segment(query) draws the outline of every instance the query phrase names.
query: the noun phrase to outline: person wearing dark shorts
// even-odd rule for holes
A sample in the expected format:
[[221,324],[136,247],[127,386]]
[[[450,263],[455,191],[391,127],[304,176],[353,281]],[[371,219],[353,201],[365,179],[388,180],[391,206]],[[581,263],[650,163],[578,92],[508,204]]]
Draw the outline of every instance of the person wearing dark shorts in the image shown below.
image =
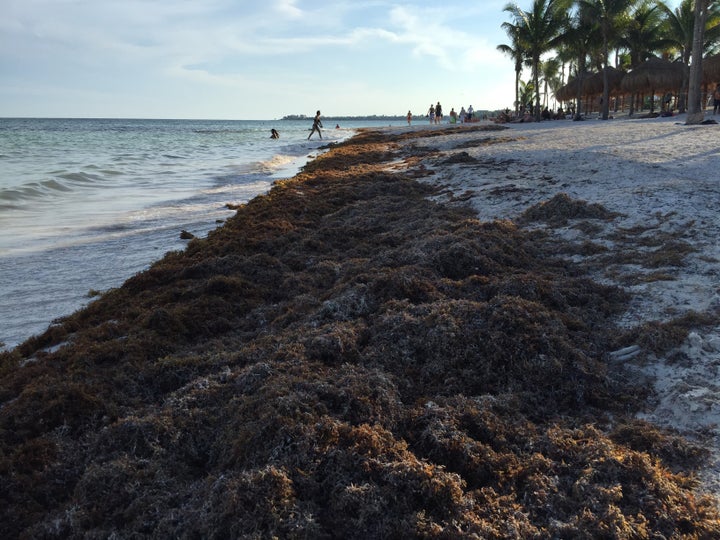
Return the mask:
[[320,128],[322,127],[321,119],[320,121],[321,114],[320,110],[318,110],[314,118],[311,132],[308,137],[308,141],[310,139],[313,133],[317,131],[317,132],[320,137],[322,140],[322,136]]

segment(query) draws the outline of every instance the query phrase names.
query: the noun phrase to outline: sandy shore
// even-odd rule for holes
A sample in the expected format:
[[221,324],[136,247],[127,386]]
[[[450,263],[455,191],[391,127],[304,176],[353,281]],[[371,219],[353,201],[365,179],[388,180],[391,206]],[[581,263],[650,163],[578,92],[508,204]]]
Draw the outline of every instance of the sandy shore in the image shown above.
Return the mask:
[[192,242],[12,351],[0,352],[0,537],[465,538],[712,538],[720,536],[716,371],[720,358],[716,233],[720,155],[713,144],[718,126],[688,127],[677,117],[666,119],[397,128],[366,132],[326,150],[293,178],[276,182],[272,190],[242,206],[223,226]]

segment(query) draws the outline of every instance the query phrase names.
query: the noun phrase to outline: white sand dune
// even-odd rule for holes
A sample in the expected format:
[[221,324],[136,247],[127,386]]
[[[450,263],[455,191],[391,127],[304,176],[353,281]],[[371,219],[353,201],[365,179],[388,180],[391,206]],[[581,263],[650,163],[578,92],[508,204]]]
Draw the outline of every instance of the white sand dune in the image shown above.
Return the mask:
[[[649,250],[647,238],[664,238],[683,248],[681,265],[661,262],[651,269],[637,264],[612,264],[595,268],[593,278],[604,283],[618,284],[632,293],[633,299],[618,325],[629,327],[648,321],[667,321],[691,312],[720,314],[720,125],[687,126],[683,115],[668,118],[562,121],[508,125],[508,130],[492,132],[459,132],[423,140],[422,144],[439,150],[443,158],[465,151],[479,162],[472,164],[437,164],[428,180],[447,187],[448,195],[462,198],[472,204],[481,219],[516,218],[529,207],[563,192],[572,198],[603,205],[607,210],[622,214],[614,220],[598,224],[598,230],[588,231],[569,225],[554,228],[552,233],[572,241],[591,241],[618,252],[628,249]],[[615,354],[615,360],[631,364],[638,376],[648,376],[656,395],[642,417],[665,427],[671,427],[712,449],[713,457],[700,478],[704,489],[720,495],[720,327],[693,331],[681,347],[661,359],[637,346]]]

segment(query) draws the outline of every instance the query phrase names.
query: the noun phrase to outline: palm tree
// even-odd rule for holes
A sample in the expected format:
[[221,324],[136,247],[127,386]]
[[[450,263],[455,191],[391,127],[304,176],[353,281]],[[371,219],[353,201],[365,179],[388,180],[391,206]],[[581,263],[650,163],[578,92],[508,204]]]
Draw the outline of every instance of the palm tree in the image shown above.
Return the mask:
[[509,4],[503,9],[512,15],[519,30],[519,41],[525,50],[531,66],[533,86],[535,91],[535,114],[536,120],[540,120],[540,90],[539,81],[541,56],[552,49],[559,42],[558,37],[561,31],[564,11],[571,6],[572,0],[534,0],[529,11],[522,10],[517,4]]
[[708,4],[707,8],[706,23],[704,34],[704,51],[705,55],[717,54],[720,46],[720,3],[711,0]]
[[[574,61],[576,60],[576,54],[568,47],[567,47],[561,33],[561,42],[556,49],[556,57],[561,63],[560,71],[561,77],[560,85],[564,85],[567,81],[565,76],[566,72],[566,68],[571,69]],[[564,29],[567,28],[567,24],[564,24]]]
[[665,17],[664,24],[664,31],[666,39],[670,42],[670,46],[676,49],[680,54],[682,60],[685,65],[689,64],[692,49],[694,22],[694,0],[682,0],[676,9],[672,10],[665,2],[659,1],[657,4],[659,9],[663,12]]
[[501,26],[506,32],[510,40],[510,44],[502,44],[497,46],[497,50],[506,54],[514,61],[515,77],[515,113],[518,114],[519,100],[519,95],[520,77],[525,57],[525,50],[522,45],[520,39],[520,30],[518,26],[505,21]]
[[703,55],[716,54],[720,44],[720,2],[709,0],[706,3],[704,16],[705,22],[704,30],[703,34],[704,38],[702,41]]
[[[628,51],[629,61],[629,66],[632,70],[656,52],[672,46],[672,41],[666,37],[663,31],[663,23],[662,12],[657,4],[652,4],[647,0],[645,0],[634,9],[628,20],[623,33],[619,38],[618,44]],[[630,115],[634,113],[635,97],[633,94],[630,101]]]
[[534,97],[535,88],[532,81],[529,80],[524,82],[520,80],[519,89],[519,97],[520,103],[524,104],[531,103]]
[[572,58],[575,64],[575,79],[577,86],[575,98],[576,102],[574,119],[579,121],[582,117],[582,81],[586,74],[588,58],[594,45],[598,41],[597,28],[585,7],[580,5],[572,17],[567,16],[564,21],[563,30],[560,36],[560,48],[563,57]]
[[[692,44],[694,24],[694,19],[693,0],[682,0],[680,4],[674,11],[662,1],[658,2],[658,6],[663,12],[665,16],[664,27],[665,38],[670,42],[670,46],[678,50],[686,70],[686,74],[689,74],[689,62],[692,49]],[[683,81],[680,95],[679,106],[679,112],[685,112],[686,108],[686,102],[687,82]]]
[[579,0],[580,5],[583,5],[595,17],[599,24],[602,37],[602,49],[601,54],[603,73],[603,92],[602,117],[605,121],[609,116],[609,84],[608,77],[609,55],[611,41],[618,35],[626,18],[627,12],[632,3],[632,0]]
[[628,20],[623,33],[619,38],[618,43],[628,51],[630,59],[630,67],[634,68],[657,52],[672,46],[673,42],[664,35],[662,13],[658,4],[654,4],[647,0],[643,0],[632,12]]
[[[688,89],[690,59],[693,51],[693,45],[695,22],[695,0],[682,0],[680,4],[674,11],[663,2],[658,2],[658,7],[665,14],[664,29],[665,36],[671,47],[677,49],[679,53],[686,70],[686,80],[683,84],[679,106],[681,112],[685,111],[686,104],[685,95]],[[698,43],[702,44],[701,50],[712,50],[719,39],[720,28],[718,22],[720,15],[720,3],[711,0],[704,11],[706,23],[703,33],[703,39]]]
[[561,65],[561,61],[557,58],[551,58],[541,63],[541,70],[544,89],[543,106],[548,109],[549,105],[549,89],[556,90],[560,85],[560,79],[559,74]]

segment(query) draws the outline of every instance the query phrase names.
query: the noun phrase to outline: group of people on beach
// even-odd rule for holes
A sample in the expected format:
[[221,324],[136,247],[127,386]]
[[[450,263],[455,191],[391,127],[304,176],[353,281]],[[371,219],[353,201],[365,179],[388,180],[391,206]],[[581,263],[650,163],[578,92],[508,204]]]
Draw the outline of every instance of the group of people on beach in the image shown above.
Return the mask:
[[441,123],[443,117],[442,104],[438,101],[436,105],[431,104],[428,111],[428,116],[430,124],[437,124]]
[[[532,108],[523,106],[516,113],[507,108],[496,115],[492,120],[497,123],[518,123],[533,122],[536,120]],[[546,107],[541,111],[540,120],[561,120],[575,117],[575,109],[572,107],[566,111],[561,105],[556,112],[551,111]]]
[[[453,107],[449,114],[449,122],[453,124],[458,122],[462,123],[471,122],[474,116],[474,110],[471,104],[466,111],[464,105],[458,114]],[[427,114],[430,124],[437,124],[442,123],[443,117],[443,112],[441,103],[438,101],[436,105],[431,104]],[[408,125],[411,125],[411,115],[409,110],[408,113]]]
[[475,113],[472,105],[470,105],[466,111],[463,105],[458,116],[459,116],[460,123],[472,122],[475,117]]
[[[458,122],[463,123],[472,121],[474,115],[474,111],[472,105],[470,105],[467,111],[462,106],[460,113],[457,113],[453,107],[449,113],[449,122],[453,124]],[[431,104],[428,110],[427,115],[430,124],[441,124],[444,117],[441,103],[438,100],[437,104]],[[411,110],[408,110],[406,117],[408,126],[412,125],[413,116]]]

